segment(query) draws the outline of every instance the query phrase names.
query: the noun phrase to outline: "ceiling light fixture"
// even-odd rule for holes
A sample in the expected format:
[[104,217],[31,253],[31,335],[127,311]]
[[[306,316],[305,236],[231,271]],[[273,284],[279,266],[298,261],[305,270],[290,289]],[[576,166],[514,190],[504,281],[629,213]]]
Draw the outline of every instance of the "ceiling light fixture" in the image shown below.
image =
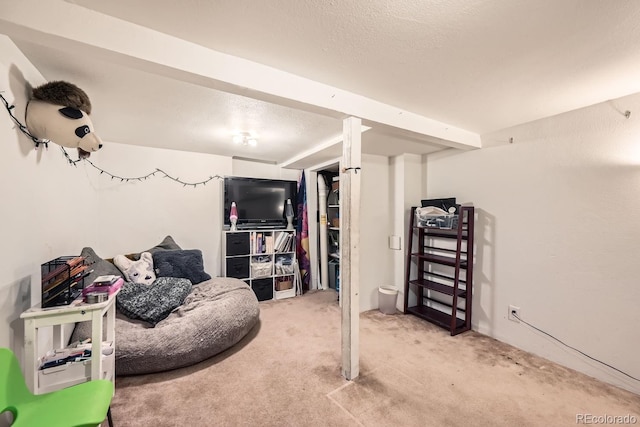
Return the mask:
[[246,145],[254,147],[257,145],[257,138],[250,133],[248,132],[239,132],[233,135],[233,142],[236,144],[241,144],[246,146]]

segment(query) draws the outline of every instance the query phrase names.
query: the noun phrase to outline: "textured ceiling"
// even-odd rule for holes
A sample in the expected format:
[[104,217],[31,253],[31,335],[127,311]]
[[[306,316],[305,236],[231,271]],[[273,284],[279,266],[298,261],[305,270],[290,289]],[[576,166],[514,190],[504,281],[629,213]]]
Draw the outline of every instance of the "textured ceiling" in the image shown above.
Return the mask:
[[[82,0],[53,3],[91,10],[170,35],[221,52],[338,88],[479,135],[640,91],[640,1],[631,0],[604,1],[596,0],[387,0],[339,0],[315,1],[285,0],[170,1]],[[24,32],[0,22],[0,32],[7,33],[48,80],[63,79],[75,82],[90,94],[95,108],[93,120],[102,137],[111,141],[253,158],[282,163],[320,146],[320,156],[288,163],[302,168],[341,151],[325,143],[340,136],[342,124],[338,117],[227,93],[135,66],[115,62],[99,48],[78,53],[56,49],[60,35],[54,35],[53,42],[41,45],[39,31]],[[427,153],[444,147],[374,127],[363,135],[363,151],[376,154]],[[230,131],[253,130],[260,136],[260,145],[253,149],[228,145]],[[33,8],[33,15],[39,14],[38,2],[26,0]],[[105,31],[103,39],[119,36]]]
[[609,99],[612,93],[624,95],[640,90],[640,2],[633,0],[604,1],[596,0],[345,0],[321,1],[275,0],[259,2],[252,0],[207,1],[199,0],[136,2],[125,0],[78,0],[78,4],[218,50],[338,87],[481,134]]
[[[18,46],[48,80],[65,79],[82,88],[89,94],[93,105],[92,118],[96,130],[104,140],[146,146],[250,158],[273,163],[292,157],[290,153],[305,150],[310,142],[318,142],[332,135],[339,135],[342,131],[342,123],[338,120],[215,90],[208,89],[138,70],[115,65],[103,60],[95,59],[87,62],[85,57],[68,52],[45,48],[29,42],[18,42]],[[260,143],[255,147],[233,145],[231,135],[237,131],[247,131],[256,134]]]

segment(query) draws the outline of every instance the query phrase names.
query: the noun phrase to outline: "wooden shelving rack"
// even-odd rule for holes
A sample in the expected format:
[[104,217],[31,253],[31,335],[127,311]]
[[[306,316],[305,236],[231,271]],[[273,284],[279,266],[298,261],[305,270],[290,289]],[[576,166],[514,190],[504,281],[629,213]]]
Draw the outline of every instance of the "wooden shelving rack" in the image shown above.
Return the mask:
[[[419,226],[416,222],[416,207],[412,207],[408,239],[404,300],[404,311],[424,319],[450,331],[452,336],[471,329],[473,266],[474,206],[461,206],[458,212],[457,223],[450,229]],[[409,307],[409,297],[413,290],[417,298],[416,305]],[[417,238],[417,251],[414,247],[414,238]]]

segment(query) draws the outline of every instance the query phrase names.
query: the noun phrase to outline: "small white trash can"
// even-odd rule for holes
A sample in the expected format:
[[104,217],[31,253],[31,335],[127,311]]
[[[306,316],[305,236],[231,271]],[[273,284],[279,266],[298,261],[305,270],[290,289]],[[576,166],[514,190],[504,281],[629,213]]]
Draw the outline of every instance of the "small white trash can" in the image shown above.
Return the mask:
[[378,293],[379,297],[379,309],[382,313],[387,314],[396,314],[396,306],[398,291],[397,287],[389,286],[381,286]]

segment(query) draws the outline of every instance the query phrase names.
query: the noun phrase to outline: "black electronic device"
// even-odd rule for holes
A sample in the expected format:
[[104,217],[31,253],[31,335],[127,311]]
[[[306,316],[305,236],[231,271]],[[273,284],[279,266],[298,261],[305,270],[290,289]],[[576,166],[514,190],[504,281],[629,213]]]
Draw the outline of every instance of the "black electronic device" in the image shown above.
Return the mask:
[[231,203],[235,201],[238,215],[237,224],[237,229],[268,228],[286,228],[287,222],[285,215],[285,201],[289,198],[294,206],[294,214],[293,225],[297,223],[297,181],[238,177],[224,177],[224,223],[226,227],[230,226],[229,216]]

